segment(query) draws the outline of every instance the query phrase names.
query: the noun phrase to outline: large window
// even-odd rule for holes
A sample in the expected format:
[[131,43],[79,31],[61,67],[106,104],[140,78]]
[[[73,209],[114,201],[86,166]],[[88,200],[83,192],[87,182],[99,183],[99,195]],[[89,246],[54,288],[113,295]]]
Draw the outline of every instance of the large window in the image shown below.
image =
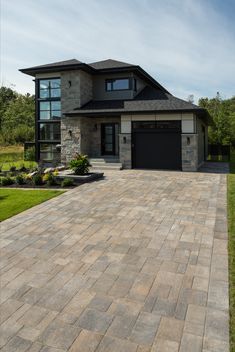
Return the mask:
[[60,83],[60,79],[40,79],[39,90],[39,98],[43,99],[54,98],[60,98],[61,94]]
[[52,144],[40,143],[40,161],[45,162],[51,162],[51,161],[55,162],[59,162],[60,160],[60,153],[59,148],[57,144]]
[[61,108],[61,82],[60,78],[50,78],[46,79],[39,79],[37,87],[38,96],[37,105],[37,146],[37,155],[40,161],[45,162],[60,162],[60,148],[57,146],[60,145],[61,135],[60,128]]
[[49,120],[60,119],[61,115],[61,102],[59,101],[40,101],[39,104],[39,119],[42,120]]
[[130,78],[121,78],[119,79],[107,79],[105,83],[106,85],[106,91],[112,91],[123,90],[127,90],[131,89],[131,82]]
[[56,140],[60,141],[61,136],[60,127],[60,123],[40,123],[39,126],[39,139],[41,140],[52,141],[56,141]]

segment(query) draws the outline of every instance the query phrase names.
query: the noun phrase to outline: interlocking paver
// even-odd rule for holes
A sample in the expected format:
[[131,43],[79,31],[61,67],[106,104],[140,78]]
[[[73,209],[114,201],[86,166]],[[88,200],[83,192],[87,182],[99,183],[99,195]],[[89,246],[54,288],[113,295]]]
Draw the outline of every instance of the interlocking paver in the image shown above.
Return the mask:
[[3,351],[52,352],[181,352],[185,351],[208,352],[229,352],[228,317],[228,266],[226,210],[226,175],[157,171],[125,170],[121,172],[108,171],[104,180],[80,186],[1,223],[1,300],[0,311],[1,319],[0,346]]

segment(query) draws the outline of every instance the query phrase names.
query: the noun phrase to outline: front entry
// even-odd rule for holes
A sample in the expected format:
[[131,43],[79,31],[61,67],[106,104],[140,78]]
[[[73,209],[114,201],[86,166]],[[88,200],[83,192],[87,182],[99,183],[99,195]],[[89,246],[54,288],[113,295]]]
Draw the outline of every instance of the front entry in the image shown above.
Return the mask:
[[117,155],[118,153],[118,124],[114,123],[102,123],[101,126],[101,154],[104,155]]

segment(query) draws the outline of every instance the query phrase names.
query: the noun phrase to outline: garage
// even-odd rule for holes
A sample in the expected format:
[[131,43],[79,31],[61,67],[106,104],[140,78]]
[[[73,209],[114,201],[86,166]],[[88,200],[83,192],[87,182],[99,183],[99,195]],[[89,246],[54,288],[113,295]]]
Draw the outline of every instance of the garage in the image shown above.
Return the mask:
[[132,122],[132,168],[149,169],[158,169],[181,170],[181,121],[140,121]]

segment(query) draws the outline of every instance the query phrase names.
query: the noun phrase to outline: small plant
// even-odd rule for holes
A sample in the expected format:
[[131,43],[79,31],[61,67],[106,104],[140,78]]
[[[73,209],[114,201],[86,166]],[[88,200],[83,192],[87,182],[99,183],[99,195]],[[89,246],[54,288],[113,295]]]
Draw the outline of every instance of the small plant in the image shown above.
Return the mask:
[[64,179],[61,184],[61,185],[63,188],[73,186],[74,184],[72,179],[68,178],[64,178]]
[[44,184],[43,183],[43,179],[41,174],[39,173],[35,175],[32,177],[32,183],[37,186],[40,185]]
[[31,147],[26,150],[25,151],[24,156],[24,160],[29,161],[35,161],[35,147]]
[[9,169],[10,172],[15,172],[16,170],[16,166],[15,165],[11,165]]
[[25,178],[22,174],[18,174],[15,178],[15,180],[16,184],[21,185],[25,184],[26,182]]
[[1,184],[2,186],[6,186],[14,184],[14,179],[10,177],[2,177],[1,180]]
[[26,172],[27,170],[27,169],[23,163],[20,165],[19,171],[22,172]]
[[70,162],[70,168],[73,170],[76,175],[83,175],[88,173],[89,171],[90,164],[87,155],[77,154],[76,154],[76,157],[72,160]]
[[56,179],[53,175],[52,173],[48,173],[47,176],[47,180],[46,182],[48,186],[53,186],[57,185]]

